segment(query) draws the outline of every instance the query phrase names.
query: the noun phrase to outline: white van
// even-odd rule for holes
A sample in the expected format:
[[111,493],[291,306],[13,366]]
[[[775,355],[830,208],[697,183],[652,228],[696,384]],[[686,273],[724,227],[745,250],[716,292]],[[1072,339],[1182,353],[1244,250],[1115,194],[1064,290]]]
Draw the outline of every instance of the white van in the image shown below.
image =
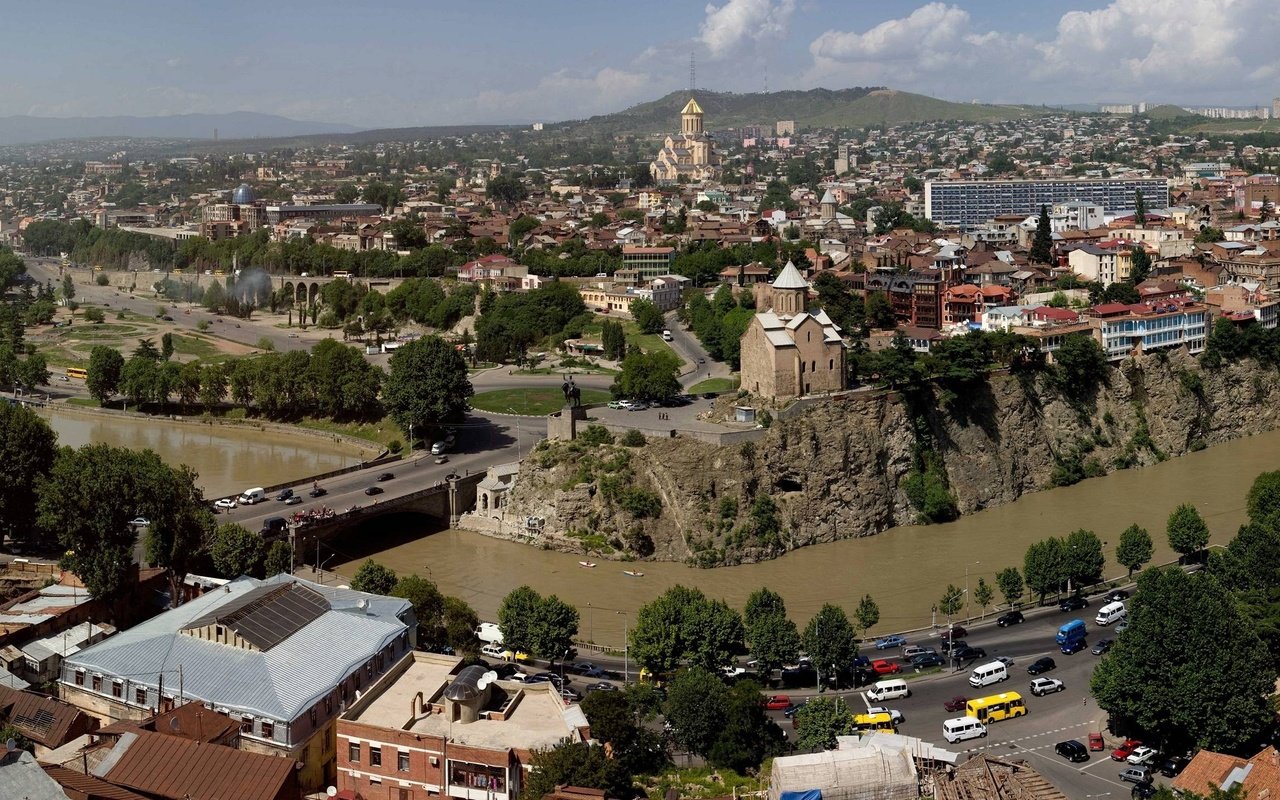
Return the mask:
[[673,335],[669,329],[667,330],[663,330],[661,335],[664,340],[669,342],[673,340]]
[[985,737],[987,734],[986,727],[974,717],[964,716],[943,721],[943,734],[946,741],[952,744],[969,739]]
[[266,494],[264,488],[247,488],[240,496],[238,500],[239,504],[244,505],[251,505],[267,500]]
[[904,679],[892,679],[877,682],[867,691],[867,695],[872,701],[881,702],[910,696],[911,691]]
[[478,639],[488,644],[501,645],[503,642],[503,636],[498,624],[490,622],[481,622],[475,633]]
[[1101,626],[1105,626],[1125,618],[1128,614],[1123,602],[1117,601],[1108,604],[1100,608],[1095,620],[1096,624]]
[[969,681],[971,686],[978,688],[1003,681],[1008,678],[1007,666],[999,660],[976,666],[972,671]]
[[431,454],[436,456],[444,454],[447,449],[447,444],[443,441],[437,441],[431,445]]

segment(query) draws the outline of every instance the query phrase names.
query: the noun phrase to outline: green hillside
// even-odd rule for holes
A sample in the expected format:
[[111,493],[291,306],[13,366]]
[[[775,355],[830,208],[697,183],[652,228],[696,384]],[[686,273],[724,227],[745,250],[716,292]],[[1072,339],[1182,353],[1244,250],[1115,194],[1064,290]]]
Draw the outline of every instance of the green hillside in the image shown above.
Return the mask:
[[1175,119],[1195,116],[1190,112],[1183,108],[1175,105],[1165,104],[1148,108],[1143,114],[1152,120],[1165,119]]
[[[869,125],[938,120],[972,121],[1013,119],[1049,112],[1041,109],[1021,106],[999,106],[950,102],[922,95],[875,87],[856,87],[842,90],[821,89],[742,94],[699,90],[692,93],[704,111],[708,129],[736,128],[756,124],[771,127],[778,120],[795,120],[797,127],[863,127]],[[691,93],[682,89],[654,101],[637,105],[620,112],[557,124],[555,129],[580,134],[643,134],[668,132],[678,127],[679,114]]]

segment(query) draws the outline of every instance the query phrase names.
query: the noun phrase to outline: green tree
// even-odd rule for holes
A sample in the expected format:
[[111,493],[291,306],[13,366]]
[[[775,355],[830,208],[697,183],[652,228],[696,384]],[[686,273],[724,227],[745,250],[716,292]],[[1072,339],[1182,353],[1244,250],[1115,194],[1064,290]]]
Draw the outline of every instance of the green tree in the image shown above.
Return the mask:
[[805,751],[821,749],[830,750],[837,748],[837,737],[849,735],[853,732],[853,714],[842,698],[814,697],[805,702],[795,713],[794,721],[797,732],[795,744],[798,749]]
[[554,661],[563,659],[578,631],[579,617],[577,610],[554,595],[545,598],[527,585],[513,590],[503,599],[498,612],[498,620],[503,633],[503,642],[506,647],[527,652],[539,657]]
[[173,333],[167,332],[161,336],[161,360],[165,361],[169,361],[172,357],[175,351]]
[[407,599],[412,604],[417,622],[417,647],[429,650],[436,650],[445,643],[447,636],[443,626],[444,598],[435,583],[416,574],[399,577],[389,596]]
[[1194,243],[1210,244],[1222,241],[1226,238],[1223,232],[1220,228],[1206,226],[1194,238]]
[[1246,497],[1246,506],[1250,521],[1254,523],[1280,529],[1280,471],[1272,471],[1259,474],[1253,483]]
[[963,590],[949,583],[938,603],[938,611],[944,615],[949,621],[952,617],[957,615],[963,607],[966,598]]
[[1151,258],[1147,253],[1144,247],[1140,245],[1136,245],[1131,248],[1131,266],[1129,282],[1135,286],[1148,279],[1152,269],[1152,262]]
[[991,603],[994,597],[994,591],[992,587],[986,583],[984,577],[979,577],[974,591],[973,598],[974,602],[978,604],[982,610],[982,617],[985,618],[986,609]]
[[637,775],[654,774],[667,766],[669,762],[666,746],[657,733],[639,724],[645,709],[636,706],[638,695],[630,691],[596,691],[587,695],[580,703],[581,709],[590,721],[592,738],[610,746],[613,757],[623,765],[627,774]]
[[699,590],[677,585],[637,611],[635,625],[630,629],[629,638],[631,654],[638,664],[655,673],[669,673],[684,659],[712,670],[726,666],[736,654],[742,651],[745,631],[741,618],[722,601],[711,601]]
[[237,523],[225,523],[217,527],[210,548],[210,554],[214,567],[222,577],[232,579],[244,575],[260,578],[264,577],[263,568],[266,548],[263,538],[258,534]]
[[391,569],[369,558],[359,566],[350,584],[352,590],[380,595],[390,595],[397,583],[396,573]]
[[87,322],[94,324],[101,324],[105,322],[105,314],[100,308],[94,307],[85,308],[84,317]]
[[1027,587],[1039,596],[1039,602],[1043,603],[1046,594],[1058,590],[1063,581],[1063,562],[1064,558],[1062,540],[1055,537],[1050,537],[1028,546],[1024,559],[1023,575]]
[[210,409],[222,403],[226,395],[228,386],[227,370],[222,364],[210,364],[201,371],[199,383],[199,399],[206,409]]
[[263,570],[265,575],[269,577],[281,574],[292,574],[294,566],[293,561],[293,555],[288,542],[282,539],[277,539],[267,549]]
[[338,186],[334,193],[334,202],[340,204],[350,204],[355,202],[359,196],[359,189],[353,184],[347,183]]
[[490,179],[486,188],[486,195],[495,202],[503,206],[511,206],[528,197],[528,190],[519,178],[510,174],[503,174]]
[[49,426],[37,413],[25,406],[0,403],[0,462],[5,465],[6,477],[0,484],[0,540],[5,536],[24,539],[33,536],[37,516],[36,489],[38,483],[51,469],[57,456],[56,435]]
[[1069,398],[1076,401],[1081,401],[1091,397],[1099,385],[1106,380],[1108,367],[1106,357],[1100,345],[1093,337],[1086,335],[1067,335],[1054,355],[1057,381],[1060,390]]
[[559,786],[571,786],[603,790],[606,797],[628,799],[634,796],[631,777],[620,760],[609,758],[605,748],[582,742],[560,744],[550,749],[533,751],[521,793],[522,800],[539,800],[546,795],[555,792]]
[[1149,561],[1153,554],[1153,541],[1148,531],[1135,523],[1126,528],[1121,534],[1116,549],[1116,561],[1127,568],[1129,577],[1132,577],[1133,572]]
[[838,671],[851,668],[858,653],[858,640],[856,630],[841,607],[827,602],[809,621],[802,636],[802,642],[820,676],[834,676]]
[[1255,738],[1274,718],[1267,699],[1274,690],[1275,671],[1271,655],[1258,636],[1256,628],[1216,578],[1208,573],[1188,574],[1177,568],[1150,568],[1141,573],[1128,613],[1129,628],[1095,669],[1091,681],[1091,691],[1104,711],[1129,722],[1170,753],[1193,746],[1220,751],[1233,751]]
[[439,337],[424,337],[398,348],[391,357],[382,397],[390,416],[407,432],[411,425],[419,431],[427,431],[434,425],[461,421],[469,406],[468,402],[474,391],[468,378],[466,364],[461,354]]
[[1204,549],[1209,540],[1209,528],[1193,504],[1185,503],[1178,506],[1168,518],[1166,530],[1170,547],[1185,558]]
[[181,465],[175,468],[160,464],[158,457],[147,461],[152,493],[162,501],[150,507],[144,543],[147,562],[165,569],[170,591],[171,607],[175,607],[182,602],[182,584],[191,566],[202,557],[214,533],[216,522],[197,484],[198,475],[189,466]]
[[639,298],[632,301],[630,305],[630,312],[633,319],[642,333],[653,334],[663,329],[665,322],[664,315],[653,302],[643,298]]
[[456,597],[446,596],[444,602],[444,608],[442,620],[445,636],[445,642],[457,653],[471,658],[479,653],[479,642],[474,633],[480,623],[477,613],[464,601]]
[[1041,205],[1036,229],[1030,250],[1029,256],[1031,263],[1050,264],[1052,260],[1052,249],[1053,245],[1051,224],[1047,205]]
[[784,601],[781,596],[767,588],[761,588],[752,593],[748,598],[744,609],[743,618],[747,644],[753,657],[757,662],[756,672],[767,678],[774,670],[794,661],[798,657],[800,648],[800,636],[796,625],[787,615]]
[[74,283],[71,274],[68,272],[62,276],[61,291],[61,295],[64,300],[68,302],[73,301],[75,297]]
[[728,689],[717,675],[699,666],[694,666],[677,673],[668,686],[668,698],[665,705],[665,717],[672,727],[673,737],[678,745],[688,751],[705,757],[710,751],[725,724]]
[[1093,531],[1079,529],[1066,536],[1062,546],[1062,578],[1079,590],[1081,586],[1100,581],[1105,563],[1102,542]]
[[866,594],[859,603],[858,607],[855,611],[855,618],[861,631],[864,633],[877,624],[880,619],[880,610],[878,605],[870,594]]
[[1134,198],[1135,206],[1134,221],[1140,227],[1146,224],[1146,203],[1141,189],[1136,189]]
[[626,356],[626,342],[624,330],[620,323],[610,320],[605,320],[602,324],[602,345],[604,357],[611,360],[620,361]]
[[633,399],[645,402],[656,402],[669,399],[680,393],[681,389],[678,377],[679,361],[671,352],[663,350],[645,353],[633,348],[622,361],[620,373],[610,389],[615,397]]
[[87,370],[86,387],[93,398],[102,405],[118,391],[125,361],[122,355],[114,349],[103,345],[95,345],[91,350]]
[[713,766],[726,768],[744,774],[759,768],[765,757],[781,751],[784,739],[781,730],[768,716],[760,701],[762,687],[753,680],[739,681],[730,688],[726,699],[724,723],[707,756],[707,762]]

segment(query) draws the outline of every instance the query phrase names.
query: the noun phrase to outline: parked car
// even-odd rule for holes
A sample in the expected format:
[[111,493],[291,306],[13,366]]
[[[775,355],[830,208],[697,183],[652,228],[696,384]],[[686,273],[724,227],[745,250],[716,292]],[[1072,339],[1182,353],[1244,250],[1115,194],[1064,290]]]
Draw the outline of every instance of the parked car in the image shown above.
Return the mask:
[[294,490],[291,488],[287,488],[280,490],[276,497],[276,501],[285,501],[294,496]]
[[1152,783],[1140,783],[1134,785],[1131,790],[1131,798],[1134,800],[1150,800],[1155,797],[1159,790]]
[[1183,771],[1189,762],[1189,758],[1182,756],[1173,756],[1168,758],[1160,765],[1159,770],[1160,774],[1166,777],[1175,777]]
[[897,647],[901,647],[906,645],[906,640],[904,636],[898,635],[891,635],[875,641],[875,649],[880,650],[889,649]]
[[995,660],[1003,664],[1007,667],[1010,667],[1014,665],[1014,659],[1007,657],[1002,656],[995,659]]
[[285,505],[291,505],[300,504],[303,502],[301,496],[293,495],[288,498],[284,501]]
[[1121,589],[1116,589],[1109,593],[1106,597],[1107,602],[1116,602],[1126,600],[1130,596],[1129,592]]
[[316,486],[310,490],[309,495],[310,497],[315,498],[323,496],[327,494],[327,489],[322,487]]
[[1056,668],[1056,662],[1050,657],[1042,657],[1031,664],[1027,669],[1028,674],[1033,675],[1039,675],[1052,670]]
[[792,705],[790,697],[786,695],[775,695],[766,699],[763,706],[768,710],[784,710]]
[[875,674],[880,675],[895,674],[900,672],[900,667],[897,663],[883,659],[872,661],[871,669]]
[[1059,605],[1060,611],[1067,612],[1078,610],[1088,607],[1088,603],[1087,599],[1079,595],[1075,595],[1060,602]]
[[605,691],[617,691],[619,687],[605,681],[598,681],[586,685],[584,689],[588,692]]
[[793,703],[783,710],[784,716],[787,718],[794,718],[795,714],[806,704],[802,702],[800,703]]
[[575,689],[570,686],[565,686],[559,689],[559,692],[562,698],[566,701],[572,703],[580,702],[582,699],[582,695]]
[[1090,732],[1088,735],[1088,742],[1090,751],[1101,751],[1105,749],[1105,743],[1101,732]]
[[999,616],[996,621],[999,627],[1007,627],[1011,625],[1024,623],[1025,619],[1021,611],[1013,610]]
[[1088,646],[1084,639],[1075,639],[1065,643],[1060,646],[1060,652],[1066,655],[1071,655],[1084,649]]
[[868,707],[867,714],[878,714],[882,713],[890,715],[891,719],[894,724],[900,725],[905,723],[905,717],[900,710],[884,707],[877,706],[873,707]]
[[927,653],[911,659],[910,663],[915,670],[919,671],[928,668],[946,665],[945,659],[941,655],[934,653]]
[[439,464],[446,464],[449,460],[448,456],[444,454],[441,454],[434,459],[434,463]]
[[1120,746],[1113,751],[1111,756],[1114,761],[1125,761],[1136,749],[1142,745],[1141,740],[1131,739],[1126,739]]
[[486,644],[481,647],[480,651],[482,655],[491,658],[501,659],[503,656],[503,648],[495,644]]
[[1055,745],[1055,753],[1073,763],[1088,761],[1090,757],[1088,751],[1083,744],[1076,740],[1069,740],[1060,742]]
[[1117,635],[1122,633],[1128,629],[1129,625],[1128,618],[1120,621],[1115,627],[1114,631]]
[[1059,692],[1065,690],[1065,685],[1060,679],[1052,678],[1035,678],[1030,683],[1030,691],[1035,696],[1043,696],[1047,694]]
[[527,662],[530,658],[529,654],[524,651],[505,649],[502,654],[503,658],[508,661],[523,662]]
[[236,508],[237,504],[235,498],[222,498],[214,502],[215,507],[224,510],[231,510]]
[[1112,640],[1108,639],[1102,639],[1095,644],[1091,651],[1095,655],[1101,655],[1106,653],[1112,646]]
[[634,401],[629,405],[627,410],[634,412],[647,410],[649,407],[646,403],[638,401]]
[[950,628],[941,632],[940,639],[945,642],[952,639],[961,638],[967,635],[967,630],[963,627],[959,625],[955,625]]
[[950,656],[952,660],[963,662],[986,658],[987,654],[984,648],[965,646],[955,648],[951,651]]
[[127,523],[132,527],[146,527],[150,525],[149,519],[139,516],[131,520]]
[[1152,780],[1150,768],[1145,766],[1132,766],[1120,771],[1119,776],[1122,781],[1140,784],[1149,784]]
[[948,712],[958,712],[965,709],[968,701],[965,696],[958,695],[944,702],[944,710]]
[[365,494],[371,496],[381,494],[384,490],[380,487],[376,485],[367,487],[364,491]]
[[915,645],[904,647],[901,656],[909,661],[918,656],[935,652],[932,648]]
[[954,639],[952,640],[942,640],[941,647],[944,652],[951,652],[952,650],[967,647],[967,642],[961,639]]
[[620,410],[625,408],[624,402],[618,400],[608,401],[607,406],[609,409]]
[[1151,764],[1156,758],[1158,753],[1155,748],[1147,746],[1138,746],[1126,759],[1127,763],[1140,766]]
[[395,475],[391,472],[385,472],[378,475],[377,479],[379,482],[383,482],[388,481],[394,479]]

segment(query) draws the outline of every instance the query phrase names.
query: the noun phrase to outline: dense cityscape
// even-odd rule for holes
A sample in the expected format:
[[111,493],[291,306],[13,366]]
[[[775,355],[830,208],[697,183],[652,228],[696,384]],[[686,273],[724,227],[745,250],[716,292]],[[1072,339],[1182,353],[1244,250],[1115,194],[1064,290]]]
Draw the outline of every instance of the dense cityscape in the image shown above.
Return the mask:
[[[789,1],[730,0],[706,7],[685,82],[623,87],[590,103],[526,122],[517,91],[506,116],[442,111],[437,127],[370,127],[355,110],[327,124],[256,112],[73,117],[81,108],[0,118],[0,446],[7,469],[0,505],[0,796],[38,800],[427,800],[1014,798],[1264,798],[1280,786],[1280,432],[1280,98],[1255,95],[1278,66],[1259,64],[1238,87],[1118,83],[1086,104],[1071,95],[951,102],[915,92],[919,78],[828,91],[810,76],[770,93],[733,80],[725,65],[783,42],[808,11]],[[968,10],[932,3],[856,35],[869,53],[916,22],[972,31]],[[809,46],[818,65],[842,63],[845,33],[827,30]],[[698,87],[697,57],[732,91]],[[561,75],[550,96],[587,90]]]

